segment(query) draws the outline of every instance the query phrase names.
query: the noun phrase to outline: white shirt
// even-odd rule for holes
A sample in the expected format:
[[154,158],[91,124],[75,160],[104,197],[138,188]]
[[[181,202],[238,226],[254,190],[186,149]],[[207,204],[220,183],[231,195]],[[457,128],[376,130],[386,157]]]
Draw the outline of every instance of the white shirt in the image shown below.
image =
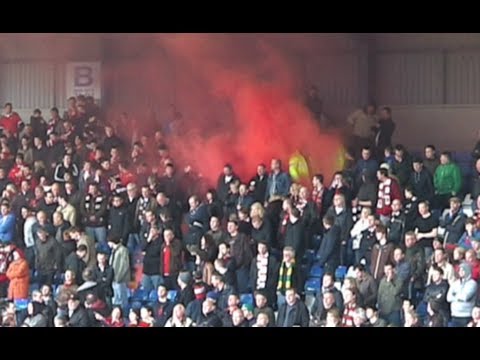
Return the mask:
[[33,232],[33,225],[37,223],[37,220],[35,216],[31,216],[26,219],[24,226],[24,241],[26,248],[33,247],[35,244]]

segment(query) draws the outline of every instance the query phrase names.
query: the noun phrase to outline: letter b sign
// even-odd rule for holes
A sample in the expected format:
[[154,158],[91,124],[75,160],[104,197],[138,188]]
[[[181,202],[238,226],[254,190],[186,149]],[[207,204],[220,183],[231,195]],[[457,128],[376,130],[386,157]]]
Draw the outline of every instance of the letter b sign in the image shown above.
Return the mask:
[[74,68],[74,86],[77,87],[85,87],[92,86],[94,82],[93,74],[93,70],[91,67],[87,66],[78,66]]

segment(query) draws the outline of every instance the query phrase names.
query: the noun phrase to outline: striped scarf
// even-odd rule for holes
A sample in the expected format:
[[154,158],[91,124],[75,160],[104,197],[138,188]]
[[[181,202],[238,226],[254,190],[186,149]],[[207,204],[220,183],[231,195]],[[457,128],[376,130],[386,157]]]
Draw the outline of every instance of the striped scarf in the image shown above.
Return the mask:
[[278,291],[284,292],[288,289],[293,288],[293,283],[292,285],[294,267],[295,263],[293,261],[288,268],[287,264],[283,261],[282,262],[279,273],[279,280],[277,288]]

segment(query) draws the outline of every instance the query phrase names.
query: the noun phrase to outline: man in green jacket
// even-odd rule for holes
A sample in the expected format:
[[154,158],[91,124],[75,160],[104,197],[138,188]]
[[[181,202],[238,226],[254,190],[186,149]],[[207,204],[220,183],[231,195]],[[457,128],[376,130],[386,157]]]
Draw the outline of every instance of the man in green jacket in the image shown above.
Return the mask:
[[128,250],[121,242],[120,238],[115,237],[108,239],[108,244],[112,251],[109,263],[114,272],[114,277],[112,285],[114,293],[112,304],[120,306],[124,309],[126,309],[128,302],[128,284],[131,280],[129,255]]
[[401,321],[400,312],[402,304],[401,294],[403,289],[403,283],[401,279],[396,276],[394,267],[391,263],[387,263],[384,267],[384,272],[385,274],[380,283],[378,291],[378,307],[380,314],[380,316],[393,326],[401,326]]
[[451,154],[448,152],[442,152],[440,159],[440,164],[437,168],[434,175],[435,201],[434,207],[443,210],[449,206],[449,199],[453,196],[458,196],[462,187],[462,175],[458,165],[451,161]]

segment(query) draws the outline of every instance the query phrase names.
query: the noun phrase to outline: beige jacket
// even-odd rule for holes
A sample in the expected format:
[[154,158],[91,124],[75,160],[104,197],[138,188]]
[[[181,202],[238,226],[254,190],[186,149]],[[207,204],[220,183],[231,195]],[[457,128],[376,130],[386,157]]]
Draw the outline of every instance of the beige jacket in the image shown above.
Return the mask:
[[366,139],[372,139],[373,133],[371,129],[376,123],[377,119],[376,115],[372,116],[367,115],[362,109],[358,109],[349,116],[347,120],[348,123],[353,126],[353,135]]
[[72,226],[76,226],[77,217],[76,210],[71,204],[66,204],[68,205],[64,208],[63,208],[59,206],[57,209],[58,212],[62,213],[64,220],[69,222]]

